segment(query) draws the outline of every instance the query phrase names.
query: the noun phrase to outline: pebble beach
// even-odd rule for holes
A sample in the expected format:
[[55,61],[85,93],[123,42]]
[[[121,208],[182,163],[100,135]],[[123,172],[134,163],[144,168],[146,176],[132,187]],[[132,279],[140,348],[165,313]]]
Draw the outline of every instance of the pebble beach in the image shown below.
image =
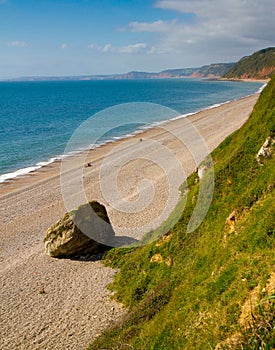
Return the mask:
[[[43,350],[52,349],[86,349],[90,342],[107,327],[121,318],[128,311],[115,301],[107,287],[118,271],[103,266],[97,256],[88,261],[67,259],[55,259],[45,255],[43,239],[48,228],[62,217],[67,210],[65,205],[60,181],[61,161],[57,161],[32,173],[0,184],[0,218],[1,222],[0,235],[0,350],[19,349]],[[162,126],[150,129],[128,139],[123,139],[92,150],[86,155],[85,164],[92,162],[90,167],[83,166],[83,183],[85,194],[88,200],[97,200],[105,205],[111,222],[117,235],[128,236],[138,239],[148,231],[158,227],[164,219],[161,212],[174,209],[167,208],[168,198],[172,190],[177,192],[179,184],[198,167],[198,158],[195,162],[192,153],[175,135],[180,131],[182,135],[188,132],[186,125],[192,125],[200,136],[209,152],[219,145],[226,137],[243,125],[248,118],[259,96],[258,93],[251,96],[227,103],[223,105],[197,113],[186,118],[171,121]],[[102,165],[107,158],[119,164],[119,159],[127,153],[129,161],[115,171],[115,179],[110,178],[106,183],[113,184],[118,188],[120,196],[118,200],[129,204],[148,202],[145,209],[132,212],[122,211],[116,203],[111,203],[101,185],[107,177],[113,174],[106,171],[102,173]],[[176,170],[168,174],[160,165],[159,161],[169,164],[169,153],[179,162],[184,170],[183,178],[178,178]],[[138,154],[151,154],[155,162],[136,156]],[[147,185],[139,186],[144,179],[148,180],[155,191],[149,191]],[[74,159],[77,167],[77,154],[72,159],[72,179],[74,172]],[[152,140],[163,147],[152,149]],[[170,151],[160,157],[163,148]]]

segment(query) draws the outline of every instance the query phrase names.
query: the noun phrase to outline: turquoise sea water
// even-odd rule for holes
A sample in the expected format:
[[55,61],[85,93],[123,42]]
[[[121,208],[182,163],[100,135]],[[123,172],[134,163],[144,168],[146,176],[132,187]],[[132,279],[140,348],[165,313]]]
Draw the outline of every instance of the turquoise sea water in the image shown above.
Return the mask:
[[[219,81],[211,81],[192,79],[166,79],[164,80],[135,80],[113,81],[60,81],[38,82],[0,82],[0,182],[28,172],[49,163],[62,156],[67,143],[76,128],[86,119],[107,108],[121,104],[135,102],[148,102],[168,107],[176,111],[179,115],[191,113],[255,93],[262,87],[262,83]],[[139,119],[139,114],[136,110],[131,125],[126,125],[112,130],[101,139],[102,143],[133,133],[136,129],[141,127],[140,122],[147,125],[174,117],[172,114],[149,115],[145,117],[143,112]],[[113,117],[120,119],[118,124],[123,125],[123,115],[117,115]],[[88,146],[79,140],[78,146],[79,148]],[[100,123],[105,122],[101,117]]]

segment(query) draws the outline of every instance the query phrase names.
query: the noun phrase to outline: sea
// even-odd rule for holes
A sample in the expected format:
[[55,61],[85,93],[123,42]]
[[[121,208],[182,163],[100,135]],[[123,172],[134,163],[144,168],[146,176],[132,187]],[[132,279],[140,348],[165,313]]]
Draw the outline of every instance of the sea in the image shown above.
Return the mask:
[[[151,79],[149,80],[51,81],[14,81],[0,82],[0,182],[30,173],[57,160],[86,148],[97,147],[108,142],[113,142],[124,137],[130,137],[144,129],[158,125],[168,120],[183,117],[205,109],[212,108],[237,99],[254,94],[263,88],[263,82],[222,81],[195,79]],[[88,142],[86,138],[79,137],[73,149],[68,150],[67,145],[77,129],[88,120],[92,120],[97,137],[96,142],[94,137]]]

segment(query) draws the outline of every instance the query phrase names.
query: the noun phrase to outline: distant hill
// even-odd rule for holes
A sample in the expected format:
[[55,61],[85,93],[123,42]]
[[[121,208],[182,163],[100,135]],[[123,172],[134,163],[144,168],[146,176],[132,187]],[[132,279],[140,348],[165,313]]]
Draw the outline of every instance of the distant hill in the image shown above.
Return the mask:
[[170,69],[162,71],[158,73],[136,72],[130,72],[120,76],[126,79],[135,79],[139,78],[143,79],[150,78],[179,78],[183,77],[202,78],[218,78],[224,76],[236,63],[216,63],[214,64],[207,65],[200,67],[190,68]]
[[151,79],[158,78],[160,73],[146,72],[132,71],[127,73],[118,75],[114,75],[113,78],[118,80],[119,79]]
[[235,64],[235,62],[233,63],[234,62],[230,63],[219,63],[208,65],[202,66],[198,71],[199,78],[200,77],[209,77],[207,78],[216,77],[221,77],[225,75]]
[[224,76],[225,78],[236,79],[254,78],[255,79],[264,79],[271,78],[275,73],[275,47],[271,47],[269,48],[263,49],[254,53],[250,56],[246,56],[239,60]]
[[200,67],[190,68],[170,69],[159,72],[147,72],[133,71],[126,73],[121,74],[99,75],[66,76],[27,77],[16,78],[14,79],[9,79],[12,81],[56,81],[89,80],[119,80],[142,79],[154,79],[177,78],[182,78],[186,77],[195,78],[220,78],[233,67],[235,63],[216,63],[214,64],[207,65]]
[[99,75],[66,76],[38,77],[26,77],[11,79],[13,81],[50,81],[55,80],[59,81],[78,80],[119,80],[142,79],[154,79],[177,78],[204,78],[217,79],[222,77],[230,79],[243,79],[247,78],[262,79],[270,78],[275,72],[275,47],[270,47],[256,52],[250,56],[245,56],[236,63],[235,62],[227,63],[215,63],[198,67],[187,68],[169,69],[158,72],[130,71],[132,72],[119,74]]
[[200,68],[182,68],[178,69],[171,69],[165,70],[158,74],[166,75],[170,77],[188,77],[195,73],[194,72],[198,70]]

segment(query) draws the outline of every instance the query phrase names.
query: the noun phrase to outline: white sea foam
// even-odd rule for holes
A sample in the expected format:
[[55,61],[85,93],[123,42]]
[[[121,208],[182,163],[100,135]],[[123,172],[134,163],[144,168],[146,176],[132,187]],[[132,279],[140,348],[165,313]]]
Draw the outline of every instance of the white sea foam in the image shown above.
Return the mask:
[[34,167],[29,167],[17,170],[15,172],[4,174],[0,176],[0,183],[4,182],[11,179],[15,178],[19,176],[25,175],[35,171],[36,170],[40,168],[40,166],[32,166]]
[[261,93],[267,85],[267,83],[265,83],[258,89],[257,93]]
[[13,172],[1,175],[0,176],[0,183],[16,178],[20,176],[29,175],[27,174],[33,173],[39,169],[52,163],[57,160],[62,158],[62,156],[58,157],[51,158],[47,161],[43,162],[40,162],[33,166],[31,166],[24,168],[19,169]]

